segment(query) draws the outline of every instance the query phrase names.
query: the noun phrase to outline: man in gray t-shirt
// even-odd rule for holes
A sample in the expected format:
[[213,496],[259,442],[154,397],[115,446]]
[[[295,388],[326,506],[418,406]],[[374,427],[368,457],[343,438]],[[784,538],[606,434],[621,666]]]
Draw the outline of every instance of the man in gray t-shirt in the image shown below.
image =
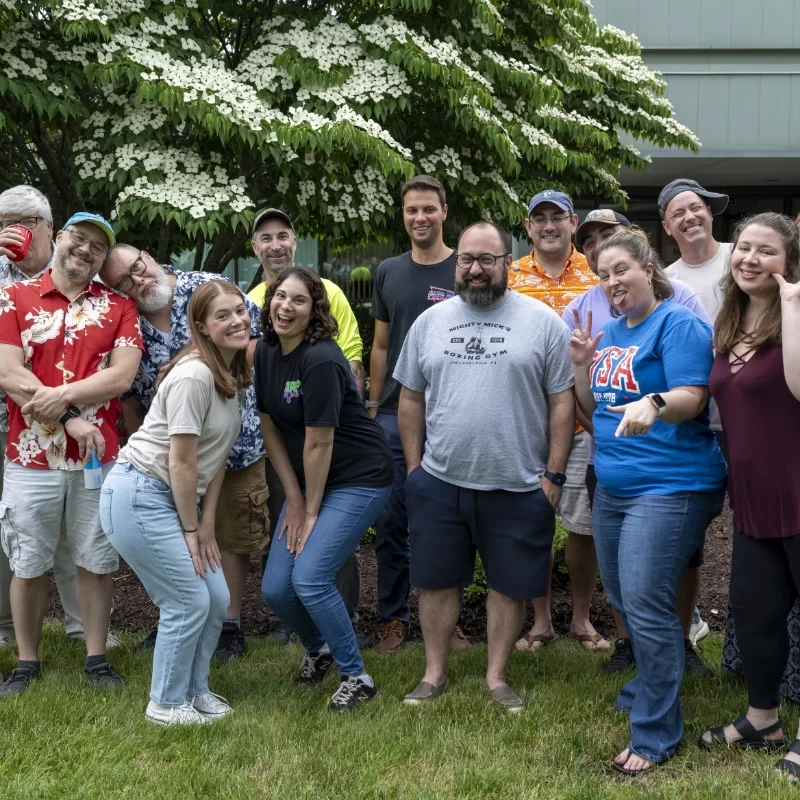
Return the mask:
[[444,691],[448,640],[459,613],[458,589],[472,580],[476,548],[485,567],[489,589],[487,600],[489,660],[486,683],[494,699],[509,711],[519,711],[524,703],[505,683],[505,667],[524,620],[524,599],[544,595],[554,528],[554,510],[558,505],[574,429],[573,373],[568,353],[569,330],[555,313],[541,302],[507,290],[511,240],[499,226],[481,221],[467,228],[459,240],[455,289],[457,297],[425,311],[410,329],[393,376],[402,386],[397,420],[408,470],[406,490],[411,546],[411,583],[420,589],[419,611],[426,652],[426,671],[421,683],[406,698],[406,703],[421,703]]

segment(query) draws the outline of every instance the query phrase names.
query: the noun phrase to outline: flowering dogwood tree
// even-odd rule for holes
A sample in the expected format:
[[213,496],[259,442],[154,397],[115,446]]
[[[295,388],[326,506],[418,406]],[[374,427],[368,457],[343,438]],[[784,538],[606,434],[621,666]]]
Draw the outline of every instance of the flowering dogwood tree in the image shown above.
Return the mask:
[[623,165],[644,169],[647,162],[624,134],[645,142],[696,149],[696,137],[675,120],[660,77],[642,64],[638,42],[617,28],[599,28],[581,0],[145,0],[0,0],[0,160],[5,184],[26,181],[44,188],[64,213],[88,206],[113,216],[128,238],[158,236],[161,252],[205,241],[214,244],[204,266],[220,270],[241,247],[256,207],[276,204],[294,216],[300,231],[350,244],[385,235],[393,225],[398,186],[418,171],[435,175],[447,186],[455,222],[484,217],[515,227],[524,216],[524,200],[545,186],[558,185],[576,195],[596,194],[613,201],[624,198],[616,176]]

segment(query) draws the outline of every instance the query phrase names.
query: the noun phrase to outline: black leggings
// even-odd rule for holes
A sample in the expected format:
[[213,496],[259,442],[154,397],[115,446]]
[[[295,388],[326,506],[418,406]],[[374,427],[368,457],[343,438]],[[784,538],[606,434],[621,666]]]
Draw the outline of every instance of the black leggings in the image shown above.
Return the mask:
[[734,528],[730,592],[730,605],[747,685],[750,706],[760,709],[778,708],[780,701],[780,686],[789,656],[789,637],[787,627],[787,617],[797,598],[800,585],[800,536],[772,539],[755,539]]

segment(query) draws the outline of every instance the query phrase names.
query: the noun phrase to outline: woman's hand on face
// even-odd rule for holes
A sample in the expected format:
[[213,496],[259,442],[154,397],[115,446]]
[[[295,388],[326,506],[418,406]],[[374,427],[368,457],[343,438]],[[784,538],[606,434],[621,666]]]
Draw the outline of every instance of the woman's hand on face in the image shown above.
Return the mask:
[[586,367],[590,366],[594,357],[597,345],[604,332],[600,332],[592,338],[592,311],[587,311],[585,327],[581,327],[580,320],[577,310],[573,308],[573,316],[575,327],[569,341],[569,348],[570,356],[575,366],[580,367]]
[[781,300],[787,303],[800,303],[800,282],[796,283],[788,283],[783,276],[776,273],[772,273],[772,277],[779,285]]
[[295,560],[299,557],[314,529],[318,519],[318,514],[314,515],[306,514],[304,525],[295,550]]
[[609,406],[607,410],[624,415],[615,433],[615,437],[647,434],[658,416],[658,410],[649,398],[645,397],[637,401],[620,406],[614,407]]
[[215,536],[215,527],[213,517],[207,523],[204,518],[200,520],[198,530],[198,543],[199,553],[204,567],[207,565],[214,573],[221,565],[221,557]]
[[302,532],[305,521],[305,499],[301,496],[293,500],[287,500],[283,523],[279,535],[280,540],[286,533],[286,544],[287,550],[294,553],[298,541]]

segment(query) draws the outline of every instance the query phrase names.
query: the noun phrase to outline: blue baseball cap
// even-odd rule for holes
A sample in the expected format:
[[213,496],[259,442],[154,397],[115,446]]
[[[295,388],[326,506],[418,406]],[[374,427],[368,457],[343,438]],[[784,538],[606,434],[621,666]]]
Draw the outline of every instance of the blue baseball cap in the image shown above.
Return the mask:
[[562,210],[568,212],[571,216],[575,213],[571,198],[566,193],[551,189],[546,189],[533,197],[528,204],[528,215],[530,216],[537,206],[543,203],[552,203]]
[[110,248],[116,243],[116,238],[110,223],[101,216],[87,212],[77,212],[67,220],[62,229],[65,230],[72,225],[82,223],[88,223],[92,224],[101,230],[107,236]]

